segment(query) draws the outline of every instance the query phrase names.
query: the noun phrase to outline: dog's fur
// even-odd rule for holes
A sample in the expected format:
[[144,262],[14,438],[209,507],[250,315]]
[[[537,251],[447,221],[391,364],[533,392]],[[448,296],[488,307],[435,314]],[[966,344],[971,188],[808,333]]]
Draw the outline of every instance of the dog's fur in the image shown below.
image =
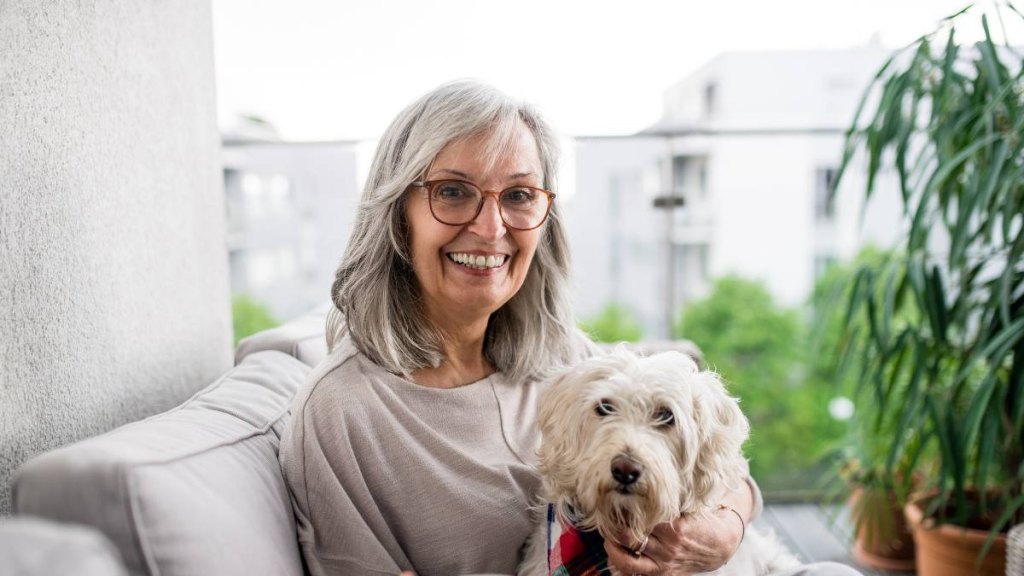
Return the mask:
[[[594,357],[552,379],[539,401],[539,423],[541,438],[539,471],[542,476],[544,496],[559,514],[576,519],[576,526],[584,530],[596,529],[607,539],[625,533],[630,546],[642,541],[657,525],[684,515],[708,514],[716,509],[727,491],[741,488],[748,468],[741,449],[750,432],[748,422],[715,373],[699,370],[693,359],[678,352],[667,352],[641,358],[621,347],[606,355]],[[772,538],[747,526],[745,538],[733,559],[715,574],[759,575],[798,564],[795,558]],[[547,574],[546,522],[540,522],[536,534],[531,538],[520,574]],[[612,477],[612,462],[619,456],[641,465],[642,471],[636,482],[626,487]]]

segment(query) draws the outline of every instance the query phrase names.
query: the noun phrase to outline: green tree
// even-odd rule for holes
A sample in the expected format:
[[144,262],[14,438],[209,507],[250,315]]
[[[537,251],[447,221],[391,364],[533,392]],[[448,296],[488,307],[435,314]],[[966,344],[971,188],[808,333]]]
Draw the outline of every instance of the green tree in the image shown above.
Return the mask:
[[244,294],[234,294],[232,301],[232,306],[234,341],[235,347],[245,337],[265,329],[272,328],[280,324],[273,316],[265,305]]
[[798,311],[778,307],[763,284],[734,276],[718,279],[707,299],[688,305],[676,329],[676,336],[691,339],[703,350],[708,366],[721,374],[732,394],[740,398],[741,407],[751,422],[752,432],[747,450],[752,472],[766,491],[807,490],[815,487],[825,466],[822,457],[843,434],[843,425],[828,414],[828,403],[834,396],[834,387],[820,385],[807,377],[808,343],[810,334]]
[[600,342],[612,343],[625,341],[632,342],[639,341],[643,335],[642,329],[634,314],[625,306],[615,303],[610,303],[603,308],[601,312],[589,319],[580,322],[581,329],[588,333],[595,341]]

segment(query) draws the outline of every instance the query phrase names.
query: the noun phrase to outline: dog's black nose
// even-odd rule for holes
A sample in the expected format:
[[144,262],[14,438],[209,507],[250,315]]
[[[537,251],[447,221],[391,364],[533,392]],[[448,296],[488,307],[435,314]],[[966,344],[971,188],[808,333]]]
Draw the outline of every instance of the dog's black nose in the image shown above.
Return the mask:
[[619,455],[612,460],[611,467],[611,472],[614,479],[622,485],[626,486],[634,484],[639,478],[643,471],[643,466],[638,462],[627,456]]

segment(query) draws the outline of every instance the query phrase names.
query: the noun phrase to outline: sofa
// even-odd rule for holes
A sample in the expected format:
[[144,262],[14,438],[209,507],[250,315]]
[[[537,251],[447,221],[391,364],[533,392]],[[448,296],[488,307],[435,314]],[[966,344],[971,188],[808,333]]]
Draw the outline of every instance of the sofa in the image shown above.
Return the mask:
[[[289,416],[289,403],[313,366],[326,356],[324,324],[328,304],[298,319],[243,340],[237,348],[234,368],[175,409],[41,455],[23,464],[14,474],[12,505],[15,519],[28,518],[49,523],[60,541],[59,526],[70,526],[81,541],[83,529],[91,531],[92,555],[105,550],[97,539],[108,540],[127,573],[159,576],[232,575],[260,575],[302,576],[304,572],[290,500],[278,462],[278,447]],[[700,355],[690,343],[648,344],[649,351],[671,347]],[[0,573],[4,572],[3,546],[0,542]],[[71,548],[52,559],[66,561]],[[59,574],[61,570],[41,570],[37,574]],[[8,544],[7,555],[19,553]]]
[[[323,328],[327,305],[299,319],[243,340],[237,348],[234,368],[176,408],[83,441],[42,454],[19,467],[12,480],[12,522],[8,522],[8,532],[40,531],[37,526],[13,530],[25,516],[93,529],[111,542],[129,574],[162,575],[304,575],[292,510],[277,457],[280,438],[287,423],[289,403],[312,367],[327,354]],[[18,550],[10,550],[14,535],[7,538],[8,559]],[[58,574],[62,571],[43,571],[39,574]],[[4,572],[4,559],[0,557],[0,572]]]

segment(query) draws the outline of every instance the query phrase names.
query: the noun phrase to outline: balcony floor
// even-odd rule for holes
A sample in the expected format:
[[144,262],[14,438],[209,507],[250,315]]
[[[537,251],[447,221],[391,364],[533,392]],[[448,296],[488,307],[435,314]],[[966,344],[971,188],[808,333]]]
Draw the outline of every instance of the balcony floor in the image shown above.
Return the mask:
[[844,508],[836,512],[835,508],[820,506],[816,504],[773,504],[769,503],[755,525],[773,530],[778,538],[800,557],[808,562],[833,561],[852,566],[866,576],[909,576],[914,573],[880,571],[857,565],[850,556],[851,536],[852,531]]

